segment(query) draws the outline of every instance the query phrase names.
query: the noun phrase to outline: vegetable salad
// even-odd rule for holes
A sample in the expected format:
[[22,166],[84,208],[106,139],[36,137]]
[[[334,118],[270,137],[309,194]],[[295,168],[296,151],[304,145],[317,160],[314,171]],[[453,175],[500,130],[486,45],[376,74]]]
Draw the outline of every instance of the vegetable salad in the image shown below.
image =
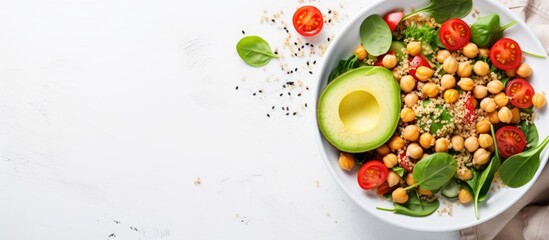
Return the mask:
[[508,187],[520,187],[530,181],[539,166],[539,155],[548,142],[549,138],[540,142],[536,127],[533,122],[536,110],[545,107],[547,99],[530,85],[529,80],[534,71],[523,58],[520,43],[505,36],[505,29],[512,27],[516,22],[505,23],[502,27],[498,14],[484,15],[470,25],[461,19],[471,11],[472,1],[463,0],[450,2],[431,0],[429,5],[412,13],[390,12],[383,16],[375,15],[368,16],[360,27],[361,42],[348,59],[340,60],[327,79],[331,81],[349,70],[366,65],[389,68],[400,85],[402,106],[399,125],[391,139],[375,150],[361,153],[351,153],[341,152],[339,162],[342,169],[351,171],[358,164],[357,178],[359,187],[374,191],[394,202],[394,209],[381,208],[377,209],[412,216],[428,216],[438,209],[440,196],[465,204],[472,204],[478,219],[478,203],[487,200],[493,180],[497,174]]

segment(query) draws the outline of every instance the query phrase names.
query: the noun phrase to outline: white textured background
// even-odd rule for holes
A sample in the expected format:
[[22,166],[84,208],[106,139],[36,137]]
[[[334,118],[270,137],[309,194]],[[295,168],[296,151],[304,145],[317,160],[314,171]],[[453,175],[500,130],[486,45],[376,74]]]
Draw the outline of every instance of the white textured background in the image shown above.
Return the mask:
[[[282,11],[281,19],[289,23],[294,9],[303,4],[315,4],[325,13],[332,8],[340,16],[325,27],[321,36],[308,40],[320,46],[328,46],[327,37],[333,37],[349,18],[366,7],[370,1],[260,1],[244,0],[219,3],[211,1],[149,0],[2,0],[0,4],[0,239],[164,239],[455,239],[458,233],[423,233],[402,229],[380,221],[355,205],[333,181],[320,161],[312,124],[315,111],[303,105],[315,101],[306,86],[314,87],[318,63],[307,69],[305,59],[287,58],[273,61],[264,68],[253,68],[244,64],[236,54],[235,46],[242,33],[260,35],[284,55],[283,41],[286,34],[278,24],[261,23],[261,17]],[[304,85],[291,89],[292,95],[278,96],[288,91],[280,86],[286,81],[299,81]],[[279,64],[299,67],[301,71],[287,76]],[[309,58],[321,62],[321,53]]]

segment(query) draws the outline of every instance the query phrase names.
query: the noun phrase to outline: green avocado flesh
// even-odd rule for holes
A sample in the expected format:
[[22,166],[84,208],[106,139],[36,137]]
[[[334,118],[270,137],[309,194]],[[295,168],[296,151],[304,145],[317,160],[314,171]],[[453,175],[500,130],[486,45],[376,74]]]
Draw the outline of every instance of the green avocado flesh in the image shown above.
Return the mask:
[[400,88],[391,71],[385,68],[366,66],[349,71],[338,77],[327,85],[318,100],[317,119],[320,130],[326,140],[336,148],[345,152],[355,153],[368,151],[377,148],[388,140],[393,134],[399,122],[401,105],[400,94]]

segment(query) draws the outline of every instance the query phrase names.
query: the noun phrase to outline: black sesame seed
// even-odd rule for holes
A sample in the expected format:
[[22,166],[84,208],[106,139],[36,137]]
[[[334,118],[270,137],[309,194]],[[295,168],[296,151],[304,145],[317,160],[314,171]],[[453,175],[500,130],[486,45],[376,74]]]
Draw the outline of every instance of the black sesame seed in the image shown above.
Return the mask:
[[286,85],[285,84],[281,87],[286,88]]
[[331,14],[332,12],[332,10],[330,10],[329,9],[328,14]]
[[256,93],[254,91],[253,96],[256,96]]
[[293,54],[297,57],[298,54],[297,53]]
[[235,90],[238,90],[239,88],[239,86],[237,86],[236,85]]
[[308,106],[306,102],[304,105],[306,108]]
[[297,42],[293,42],[295,43],[293,44],[297,46],[298,45]]
[[278,51],[275,50],[274,53],[276,55],[278,55]]
[[314,47],[314,45],[312,44],[309,45],[312,47]]
[[297,66],[295,69],[295,72],[299,71],[298,70]]
[[330,42],[330,38],[328,36],[327,41]]
[[330,19],[329,18],[328,23],[331,23],[332,20]]
[[313,72],[311,71],[308,72],[311,74],[313,74]]
[[275,19],[271,19],[272,22],[275,23]]
[[288,92],[288,95],[291,96],[291,92]]
[[289,81],[285,83],[289,85],[294,85],[294,82],[293,81]]
[[266,114],[268,118],[269,116],[270,118],[270,114]]
[[301,96],[303,94],[299,93],[298,92],[298,96]]
[[245,34],[245,32],[246,31],[242,30],[242,34]]
[[280,96],[283,96],[283,93],[280,93]]
[[309,87],[306,87],[306,90],[309,90]]
[[309,62],[308,60],[306,63],[306,64],[308,67],[310,63]]
[[298,112],[293,112],[294,117],[297,113]]
[[288,114],[290,113],[286,113],[286,116],[290,115]]
[[259,94],[260,93],[264,92],[262,90],[258,90]]
[[307,43],[305,43],[306,46],[310,46],[309,45],[308,41]]
[[313,64],[316,64],[316,60],[315,61],[314,59]]
[[275,108],[274,104],[272,107],[273,111]]

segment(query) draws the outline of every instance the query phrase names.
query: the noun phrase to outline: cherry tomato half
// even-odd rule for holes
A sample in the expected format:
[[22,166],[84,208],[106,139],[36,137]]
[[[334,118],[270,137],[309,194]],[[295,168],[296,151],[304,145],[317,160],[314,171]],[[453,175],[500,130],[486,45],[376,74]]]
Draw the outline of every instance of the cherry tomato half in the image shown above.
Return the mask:
[[387,181],[384,181],[379,187],[378,185],[377,191],[376,191],[378,195],[384,195],[392,191],[398,187],[398,184],[391,187],[389,185]]
[[457,18],[453,18],[448,20],[441,25],[439,33],[439,37],[443,45],[449,50],[457,50],[463,48],[469,41],[471,37],[471,32],[470,28],[468,24],[462,20]]
[[521,49],[518,43],[512,39],[506,38],[501,38],[493,45],[489,52],[489,56],[491,61],[494,65],[496,67],[500,69],[505,70],[517,69],[521,63],[522,53]]
[[521,78],[516,78],[507,83],[506,90],[506,95],[509,97],[510,103],[519,108],[528,108],[532,106],[532,98],[535,92],[532,86],[525,80]]
[[321,11],[317,8],[313,6],[302,6],[296,10],[293,16],[293,23],[294,27],[298,33],[304,36],[313,36],[319,33],[323,27],[323,19]]
[[526,145],[526,139],[524,133],[518,128],[514,126],[507,125],[497,130],[495,136],[498,149],[500,156],[504,158],[507,158],[515,154],[519,153],[523,151]]
[[401,11],[396,11],[398,12],[393,12],[386,14],[383,18],[389,27],[392,33],[394,30],[400,21],[401,21],[405,14]]
[[410,157],[406,156],[406,154],[404,151],[398,155],[399,163],[399,165],[403,168],[408,172],[412,172],[413,170],[413,166]]
[[357,179],[360,187],[366,190],[372,189],[378,186],[385,182],[388,176],[388,168],[384,164],[384,163],[378,160],[371,160],[362,165],[358,172]]
[[415,55],[409,63],[409,74],[415,78],[417,80],[418,80],[416,76],[415,77],[416,69],[419,68],[420,66],[424,66],[432,69],[432,68],[428,60],[424,57],[420,55]]

